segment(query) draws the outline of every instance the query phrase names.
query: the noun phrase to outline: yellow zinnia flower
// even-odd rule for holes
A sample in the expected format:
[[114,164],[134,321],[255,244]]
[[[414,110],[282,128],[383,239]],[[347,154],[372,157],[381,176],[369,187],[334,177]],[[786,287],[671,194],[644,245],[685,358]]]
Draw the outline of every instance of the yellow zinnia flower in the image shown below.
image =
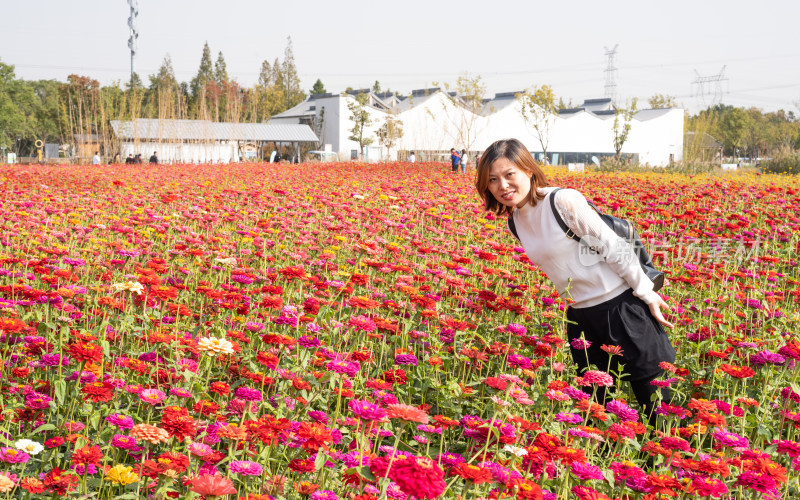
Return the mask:
[[132,467],[126,466],[119,464],[109,469],[106,474],[106,478],[111,482],[124,486],[139,481],[139,476],[134,472]]

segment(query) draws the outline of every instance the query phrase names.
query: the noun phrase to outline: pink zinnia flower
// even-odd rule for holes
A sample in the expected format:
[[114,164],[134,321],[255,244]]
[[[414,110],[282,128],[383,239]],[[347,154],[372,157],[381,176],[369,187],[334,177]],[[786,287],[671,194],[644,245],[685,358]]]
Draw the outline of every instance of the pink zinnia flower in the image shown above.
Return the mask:
[[116,448],[128,450],[132,450],[138,448],[135,438],[128,436],[119,434],[115,434],[112,439],[111,444],[112,448]]
[[582,481],[585,481],[593,479],[598,480],[603,479],[602,470],[598,467],[593,465],[575,462],[570,465],[573,474]]
[[360,418],[367,420],[383,420],[388,414],[386,410],[372,403],[366,401],[353,399],[348,402],[348,406],[353,413]]
[[13,448],[8,447],[0,448],[0,461],[13,464],[20,463],[26,463],[31,458],[28,454],[20,450]]
[[117,414],[113,414],[107,417],[106,416],[106,421],[110,424],[118,427],[124,430],[130,429],[134,426],[134,422],[132,418],[128,416]]
[[255,462],[249,461],[234,461],[230,463],[229,468],[230,471],[241,475],[251,476],[255,476],[260,475],[263,471],[263,467],[259,464]]
[[636,421],[638,418],[638,413],[626,404],[620,401],[612,400],[606,404],[606,410],[611,413],[615,415],[622,421]]
[[201,458],[207,455],[212,452],[212,449],[209,445],[197,442],[191,442],[188,446],[189,453],[194,456],[201,457]]
[[140,399],[144,402],[148,404],[155,405],[160,403],[166,398],[166,394],[164,392],[157,389],[143,389],[139,394]]
[[263,397],[262,393],[256,389],[245,387],[238,387],[235,392],[235,396],[246,401],[262,401]]
[[613,377],[609,374],[605,372],[596,370],[589,370],[582,376],[584,386],[589,385],[597,385],[609,387],[613,385],[614,383]]

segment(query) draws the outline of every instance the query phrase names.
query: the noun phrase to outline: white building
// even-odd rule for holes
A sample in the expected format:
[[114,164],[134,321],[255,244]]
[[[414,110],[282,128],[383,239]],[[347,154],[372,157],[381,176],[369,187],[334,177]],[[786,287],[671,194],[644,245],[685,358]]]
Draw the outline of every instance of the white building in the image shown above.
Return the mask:
[[[456,93],[446,93],[438,88],[414,90],[410,96],[399,98],[392,94],[369,94],[368,111],[373,122],[365,131],[374,141],[365,151],[366,160],[405,158],[409,151],[415,151],[418,160],[443,160],[451,148],[470,150],[471,159],[497,139],[514,137],[522,141],[539,159],[543,159],[542,147],[534,130],[523,118],[520,103],[515,92],[497,94],[491,99],[487,99],[478,113],[471,112]],[[554,164],[589,163],[594,155],[600,157],[614,155],[614,108],[609,99],[586,100],[579,108],[562,110],[552,119],[547,146],[549,161]],[[644,164],[663,165],[683,159],[684,110],[672,109],[639,110],[632,118],[630,133],[620,152]],[[355,102],[353,94],[313,94],[308,100],[291,109],[272,118],[270,124],[304,123],[315,129],[320,137],[320,143],[325,144],[342,159],[356,159],[359,153],[359,144],[349,139],[353,125],[347,103]],[[402,122],[403,135],[391,150],[380,144],[376,132],[390,114]]]

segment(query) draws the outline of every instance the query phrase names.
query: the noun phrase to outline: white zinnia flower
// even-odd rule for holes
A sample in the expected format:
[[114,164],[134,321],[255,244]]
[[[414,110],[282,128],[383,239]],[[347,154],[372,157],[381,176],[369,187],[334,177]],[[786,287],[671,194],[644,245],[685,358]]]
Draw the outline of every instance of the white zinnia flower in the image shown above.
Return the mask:
[[20,439],[14,443],[15,447],[19,450],[23,451],[32,456],[39,454],[44,449],[43,445],[37,442],[27,439]]
[[503,447],[503,451],[506,451],[518,457],[526,456],[529,452],[524,448],[515,446],[507,444]]
[[216,258],[213,260],[217,263],[228,266],[235,266],[237,262],[235,257],[232,257],[228,258]]
[[115,291],[130,291],[135,293],[139,295],[144,291],[144,287],[141,283],[133,281],[127,281],[127,282],[111,284],[111,288]]
[[207,351],[211,356],[215,356],[217,354],[233,354],[234,352],[232,343],[228,340],[214,337],[205,337],[198,340],[198,348],[202,351]]

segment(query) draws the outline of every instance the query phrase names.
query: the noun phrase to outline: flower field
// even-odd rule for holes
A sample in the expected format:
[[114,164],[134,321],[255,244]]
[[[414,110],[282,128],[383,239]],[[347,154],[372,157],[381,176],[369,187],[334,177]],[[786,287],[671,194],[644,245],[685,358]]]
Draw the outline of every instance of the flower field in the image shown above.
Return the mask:
[[3,197],[0,201],[0,498],[204,498],[349,500],[461,498],[582,499],[739,498],[800,498],[799,272],[800,193],[792,179],[750,175],[690,177],[664,174],[572,174],[548,170],[552,184],[579,189],[605,211],[632,219],[670,283],[661,292],[668,304],[677,361],[657,384],[673,389],[672,404],[661,403],[656,429],[646,427],[627,385],[604,407],[587,395],[605,374],[577,378],[564,337],[566,298],[558,296],[497,219],[483,211],[469,176],[452,176],[442,164],[348,164],[124,167],[1,167]]

